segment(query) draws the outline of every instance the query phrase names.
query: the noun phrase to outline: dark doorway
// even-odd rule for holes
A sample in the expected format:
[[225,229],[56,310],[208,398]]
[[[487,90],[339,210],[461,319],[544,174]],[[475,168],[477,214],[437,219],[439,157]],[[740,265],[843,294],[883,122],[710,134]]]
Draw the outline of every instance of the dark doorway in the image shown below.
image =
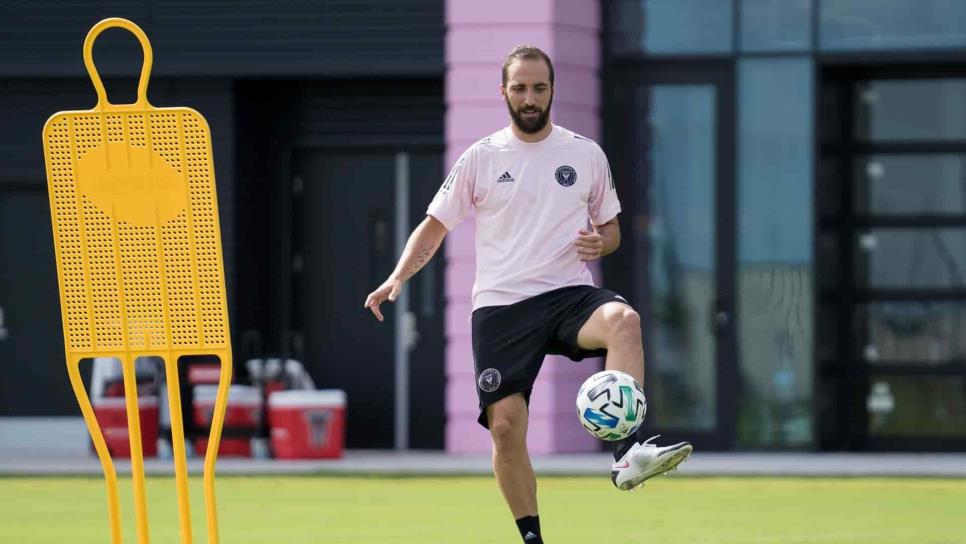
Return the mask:
[[0,313],[0,364],[4,370],[0,374],[0,416],[53,416],[74,415],[79,412],[67,377],[54,252],[48,198],[45,186],[19,189],[0,189]]
[[[295,177],[293,216],[293,325],[305,337],[305,359],[319,387],[343,388],[348,394],[347,447],[388,448],[394,445],[395,358],[396,318],[392,304],[383,304],[386,321],[380,324],[363,305],[366,295],[387,278],[397,259],[396,237],[397,183],[400,151],[395,149],[335,148],[308,148],[295,153],[292,164]],[[415,331],[410,348],[408,442],[411,448],[442,448],[444,424],[443,257],[442,250],[431,263],[407,283],[409,316]],[[425,216],[425,209],[441,179],[442,163],[440,151],[405,151],[409,183],[408,234]]]

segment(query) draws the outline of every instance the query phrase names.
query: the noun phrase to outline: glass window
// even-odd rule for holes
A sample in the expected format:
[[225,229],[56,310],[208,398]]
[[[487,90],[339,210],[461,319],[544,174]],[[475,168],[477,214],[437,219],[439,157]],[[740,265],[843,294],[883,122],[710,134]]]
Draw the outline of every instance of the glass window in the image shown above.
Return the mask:
[[938,140],[966,140],[966,79],[933,79],[929,80],[875,80],[859,85],[855,94],[856,105],[855,130],[856,137],[861,140],[882,142],[893,141]]
[[812,62],[805,59],[744,59],[739,62],[739,105],[738,232],[739,261],[746,262],[810,263],[812,251],[812,200],[813,194],[812,155]]
[[857,160],[855,165],[857,185],[856,212],[875,214],[966,214],[966,155],[952,154],[925,154],[921,155],[874,155]]
[[738,350],[743,393],[739,399],[738,443],[743,447],[808,445],[812,440],[813,281],[812,148],[813,131],[812,64],[808,59],[744,59],[739,62],[738,83],[738,236]]
[[712,85],[653,85],[648,92],[650,134],[648,199],[649,221],[647,251],[648,285],[640,286],[649,291],[640,299],[650,301],[647,335],[649,393],[658,409],[654,412],[659,426],[686,429],[712,429],[715,424],[716,405],[715,338],[708,326],[715,289],[714,244],[715,147],[716,93]]
[[615,0],[606,2],[609,12],[608,42],[612,53],[636,53],[642,49],[647,53],[668,54],[729,53],[733,50],[732,28],[733,24],[732,2],[717,0]]
[[741,0],[740,8],[741,20],[741,50],[746,51],[803,51],[811,48],[811,6],[812,0]]
[[858,285],[873,288],[966,288],[966,228],[880,228],[867,231],[856,236],[856,280]]
[[870,435],[876,437],[966,437],[966,380],[962,377],[872,376],[866,400]]
[[825,50],[899,49],[912,49],[962,47],[966,44],[966,3],[961,0],[826,0],[820,2],[819,39],[821,48]]
[[870,303],[856,308],[856,315],[858,338],[865,338],[857,343],[858,357],[870,363],[907,362],[913,364],[939,364],[966,357],[966,303],[952,302],[891,301]]
[[644,0],[644,47],[647,52],[656,53],[699,53],[730,52],[732,48],[732,2],[723,2],[719,0]]

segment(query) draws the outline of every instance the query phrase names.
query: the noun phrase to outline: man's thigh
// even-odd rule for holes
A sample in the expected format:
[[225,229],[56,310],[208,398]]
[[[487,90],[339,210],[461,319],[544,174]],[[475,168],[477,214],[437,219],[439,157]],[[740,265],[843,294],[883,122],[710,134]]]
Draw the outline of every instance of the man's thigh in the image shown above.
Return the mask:
[[580,329],[577,335],[577,343],[580,348],[586,350],[606,349],[609,336],[614,322],[625,312],[634,312],[630,306],[622,302],[607,302],[596,309]]

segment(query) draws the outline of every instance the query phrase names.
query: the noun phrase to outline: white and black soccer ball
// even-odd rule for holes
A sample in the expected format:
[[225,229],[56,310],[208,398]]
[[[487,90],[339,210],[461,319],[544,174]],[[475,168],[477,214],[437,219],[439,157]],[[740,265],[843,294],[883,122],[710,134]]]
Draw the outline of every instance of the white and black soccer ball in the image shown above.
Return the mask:
[[586,430],[599,439],[613,441],[624,439],[634,433],[642,425],[646,412],[646,399],[641,386],[631,375],[620,371],[606,370],[591,375],[581,386],[577,395],[576,404],[579,421]]

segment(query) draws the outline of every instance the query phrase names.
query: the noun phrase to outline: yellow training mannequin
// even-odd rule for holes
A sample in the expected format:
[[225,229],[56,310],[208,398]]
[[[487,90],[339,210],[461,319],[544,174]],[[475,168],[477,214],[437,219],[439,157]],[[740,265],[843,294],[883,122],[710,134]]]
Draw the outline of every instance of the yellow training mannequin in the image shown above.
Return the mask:
[[[68,373],[105,474],[112,544],[122,542],[116,472],[79,374],[81,359],[114,356],[122,362],[130,440],[137,537],[139,544],[148,543],[148,523],[134,365],[137,357],[155,356],[165,361],[182,544],[192,542],[187,469],[177,365],[180,357],[191,355],[216,355],[221,361],[219,388],[204,467],[204,489],[209,543],[218,543],[214,472],[232,373],[228,318],[210,134],[205,118],[190,108],[156,108],[147,102],[147,86],[153,59],[151,46],[141,28],[126,19],[110,18],[95,24],[85,39],[83,57],[99,100],[93,110],[56,112],[45,124],[43,137]],[[142,44],[144,60],[134,104],[111,105],[92,58],[93,43],[102,31],[116,27],[131,31]]]

